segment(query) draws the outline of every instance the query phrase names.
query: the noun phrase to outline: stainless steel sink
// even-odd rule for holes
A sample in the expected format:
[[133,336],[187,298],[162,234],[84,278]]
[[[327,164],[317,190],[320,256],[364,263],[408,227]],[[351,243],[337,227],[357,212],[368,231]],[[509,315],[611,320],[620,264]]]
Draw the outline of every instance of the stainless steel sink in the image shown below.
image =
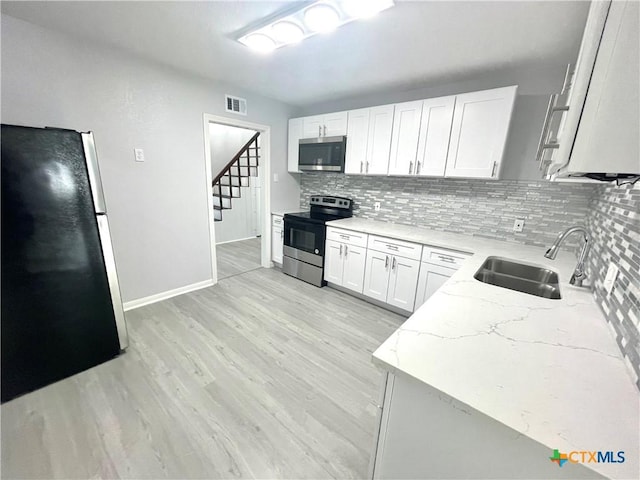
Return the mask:
[[521,263],[504,258],[491,256],[493,257],[488,257],[473,277],[481,282],[529,294],[551,299],[561,299],[557,272],[543,267]]

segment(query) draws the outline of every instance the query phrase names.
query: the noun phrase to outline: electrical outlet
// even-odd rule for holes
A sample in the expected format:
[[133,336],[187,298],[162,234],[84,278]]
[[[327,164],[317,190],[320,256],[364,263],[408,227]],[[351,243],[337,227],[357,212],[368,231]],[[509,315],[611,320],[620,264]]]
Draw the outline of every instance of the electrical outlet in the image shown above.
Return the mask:
[[145,161],[143,149],[137,148],[134,149],[135,161],[138,162],[143,162]]
[[612,262],[611,262],[608,269],[603,285],[607,295],[610,295],[612,291],[616,281],[619,271],[618,267]]
[[380,211],[381,207],[381,203],[379,202],[375,202],[374,205],[374,211]]
[[513,227],[513,231],[516,232],[522,232],[524,227],[525,220],[520,218],[516,218],[514,221]]

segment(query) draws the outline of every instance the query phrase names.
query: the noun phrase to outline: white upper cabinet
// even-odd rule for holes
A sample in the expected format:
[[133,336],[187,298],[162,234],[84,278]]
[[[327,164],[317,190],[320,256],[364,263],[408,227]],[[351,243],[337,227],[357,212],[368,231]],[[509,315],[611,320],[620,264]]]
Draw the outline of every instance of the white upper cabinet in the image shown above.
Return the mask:
[[289,120],[288,133],[288,172],[299,172],[298,164],[299,156],[299,141],[302,137],[302,130],[303,118],[295,118]]
[[387,174],[388,170],[390,150],[391,146],[394,115],[394,105],[385,105],[371,108],[369,118],[369,130],[365,171],[368,174]]
[[591,173],[640,174],[640,143],[637,138],[640,127],[640,36],[639,32],[640,4],[637,0],[611,2],[590,81],[569,162],[566,173]]
[[416,164],[417,151],[423,101],[408,102],[395,105],[395,108],[389,165],[388,171],[389,175],[406,175],[413,174]]
[[446,177],[498,178],[503,154],[505,147],[517,90],[516,86],[502,88],[457,95],[456,99],[445,173]]
[[444,176],[448,151],[456,97],[448,96],[426,100],[423,104],[418,147],[417,160],[415,174],[423,176]]
[[345,174],[387,174],[393,122],[394,105],[389,105],[348,111],[347,138],[347,147],[345,167]]
[[345,166],[345,173],[350,174],[361,174],[365,173],[367,154],[370,111],[372,109],[367,108],[350,111],[348,112],[347,131],[347,140]]
[[332,136],[342,136],[347,134],[347,112],[337,112],[328,114],[305,117],[302,118],[303,124],[303,138],[329,137]]

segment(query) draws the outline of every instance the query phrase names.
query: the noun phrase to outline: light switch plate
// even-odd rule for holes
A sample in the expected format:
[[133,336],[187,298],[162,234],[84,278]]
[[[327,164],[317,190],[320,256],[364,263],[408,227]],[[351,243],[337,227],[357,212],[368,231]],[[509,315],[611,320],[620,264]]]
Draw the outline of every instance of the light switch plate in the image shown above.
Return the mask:
[[619,272],[619,268],[612,262],[611,262],[608,269],[604,282],[604,288],[607,294],[610,295],[612,291]]
[[522,232],[524,227],[525,220],[521,218],[517,218],[514,220],[513,231],[516,232]]
[[143,149],[137,148],[134,149],[135,161],[138,162],[143,162],[145,161]]

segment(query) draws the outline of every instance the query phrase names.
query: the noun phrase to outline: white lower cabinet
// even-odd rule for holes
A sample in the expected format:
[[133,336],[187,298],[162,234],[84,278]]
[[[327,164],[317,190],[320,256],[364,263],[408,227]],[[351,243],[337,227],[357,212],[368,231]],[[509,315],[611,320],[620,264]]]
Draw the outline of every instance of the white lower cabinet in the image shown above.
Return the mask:
[[280,215],[272,215],[272,226],[271,233],[272,237],[271,248],[271,260],[275,263],[281,265],[283,261],[283,246],[284,232],[283,217]]
[[363,294],[407,311],[413,311],[420,261],[401,257],[368,249]]
[[366,249],[363,245],[366,245],[367,235],[358,233],[329,228],[327,232],[327,237],[325,247],[325,256],[324,279],[334,284],[354,291],[362,294],[365,269]]
[[456,269],[439,266],[426,263],[421,263],[420,272],[418,280],[418,285],[416,294],[414,311],[418,309],[437,290],[456,272]]

